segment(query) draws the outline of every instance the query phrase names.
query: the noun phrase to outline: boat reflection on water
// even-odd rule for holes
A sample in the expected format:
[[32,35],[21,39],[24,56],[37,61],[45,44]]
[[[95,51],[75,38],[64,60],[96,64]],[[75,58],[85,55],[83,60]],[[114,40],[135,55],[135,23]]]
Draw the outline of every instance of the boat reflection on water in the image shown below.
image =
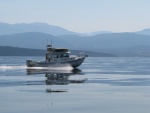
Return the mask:
[[69,70],[58,70],[42,69],[27,69],[27,75],[45,74],[45,79],[46,77],[45,84],[49,86],[50,86],[50,88],[46,88],[46,92],[48,93],[48,92],[52,93],[50,92],[68,92],[68,89],[52,89],[51,86],[54,85],[67,85],[73,83],[83,83],[88,80],[86,79],[88,78],[80,78],[80,76],[77,78],[79,79],[69,79],[70,76],[82,75],[84,75],[84,73],[80,70],[76,68],[77,69]]

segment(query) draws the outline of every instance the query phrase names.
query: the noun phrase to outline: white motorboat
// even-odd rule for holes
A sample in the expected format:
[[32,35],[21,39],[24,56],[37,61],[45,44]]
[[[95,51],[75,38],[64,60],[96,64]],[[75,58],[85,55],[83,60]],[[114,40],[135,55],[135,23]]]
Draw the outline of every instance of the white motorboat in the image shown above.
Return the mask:
[[79,53],[79,55],[71,55],[69,49],[59,48],[54,48],[50,45],[47,45],[47,49],[45,57],[45,61],[36,61],[28,60],[26,61],[26,65],[29,67],[61,67],[70,66],[74,68],[75,68],[81,65],[83,62],[86,56],[87,58],[87,55],[82,54],[84,53]]

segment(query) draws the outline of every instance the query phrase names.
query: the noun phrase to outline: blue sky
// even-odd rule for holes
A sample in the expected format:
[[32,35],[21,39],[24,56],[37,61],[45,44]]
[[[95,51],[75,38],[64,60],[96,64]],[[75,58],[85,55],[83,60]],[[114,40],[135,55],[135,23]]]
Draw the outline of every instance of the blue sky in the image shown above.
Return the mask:
[[101,31],[126,32],[138,31],[143,29],[150,28],[150,0],[0,0],[0,22],[10,23],[14,24],[15,23],[23,23],[42,22],[62,27],[71,31],[80,32],[86,32]]

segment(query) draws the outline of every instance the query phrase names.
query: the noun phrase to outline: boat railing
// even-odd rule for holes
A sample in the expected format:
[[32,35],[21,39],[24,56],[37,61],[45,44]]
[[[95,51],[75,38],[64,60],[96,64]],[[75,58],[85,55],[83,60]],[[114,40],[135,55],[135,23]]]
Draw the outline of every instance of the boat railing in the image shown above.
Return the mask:
[[81,52],[77,55],[70,55],[70,58],[75,59],[80,58],[85,56],[84,52]]
[[78,57],[81,57],[85,56],[84,53],[85,52],[80,52],[78,55]]
[[70,55],[71,58],[76,58],[78,56],[76,55]]

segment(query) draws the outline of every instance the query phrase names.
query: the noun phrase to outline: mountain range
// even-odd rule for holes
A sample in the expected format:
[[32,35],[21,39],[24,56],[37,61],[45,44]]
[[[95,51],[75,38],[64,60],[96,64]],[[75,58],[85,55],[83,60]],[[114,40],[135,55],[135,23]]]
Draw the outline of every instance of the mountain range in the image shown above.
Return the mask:
[[28,24],[24,23],[11,24],[5,23],[0,22],[0,35],[8,35],[20,33],[29,32],[40,32],[45,33],[56,36],[63,35],[74,35],[87,36],[91,36],[99,34],[110,33],[112,32],[110,31],[99,31],[88,33],[79,33],[70,31],[65,29],[61,27],[56,26],[47,24],[48,23],[41,23],[37,22]]
[[56,26],[52,25],[51,25],[44,23],[35,22],[35,23],[26,24],[26,23],[9,24],[7,23],[0,23],[0,35],[8,35],[20,33],[29,32],[40,32],[50,34],[56,36],[54,35],[58,36],[57,35],[76,34],[75,32],[72,32],[61,27]]
[[52,45],[56,47],[60,47],[69,48],[73,50],[78,50],[89,51],[106,53],[111,54],[118,56],[150,56],[150,29],[148,29],[136,32],[130,33],[126,32],[122,33],[114,33],[110,31],[102,31],[85,34],[77,33],[66,30],[63,28],[55,26],[53,26],[43,23],[20,24],[12,24],[0,23],[0,45],[3,46],[8,46],[25,48],[36,49],[45,49],[46,45],[51,43],[52,41]]
[[[99,31],[88,33],[80,33],[74,32],[64,29],[64,28],[52,25],[50,25],[46,23],[37,22],[28,24],[26,23],[22,23],[12,24],[4,23],[0,22],[0,35],[7,35],[20,33],[29,32],[40,32],[45,33],[56,36],[63,35],[73,35],[88,36],[93,36],[99,34],[103,34],[114,33],[110,31]],[[133,32],[137,34],[150,35],[150,29],[144,29],[144,30]]]

